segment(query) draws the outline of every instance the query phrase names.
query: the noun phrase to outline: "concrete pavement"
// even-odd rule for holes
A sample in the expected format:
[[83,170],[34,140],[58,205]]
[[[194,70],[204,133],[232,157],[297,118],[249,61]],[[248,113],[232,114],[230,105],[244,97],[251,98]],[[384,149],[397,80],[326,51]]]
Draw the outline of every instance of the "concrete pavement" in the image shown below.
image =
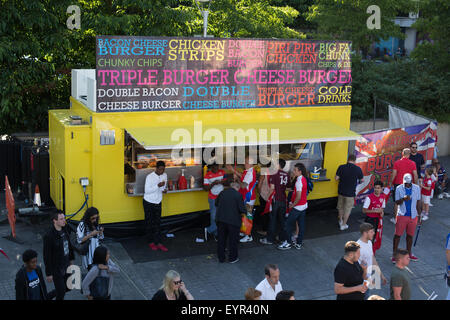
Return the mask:
[[[294,290],[296,299],[335,300],[333,273],[335,266],[342,255],[345,242],[359,239],[356,225],[347,230],[339,232],[335,235],[304,240],[304,249],[281,251],[274,246],[265,246],[261,245],[249,247],[241,243],[239,250],[240,261],[235,264],[218,264],[216,254],[194,256],[141,263],[134,263],[120,243],[109,238],[104,242],[111,252],[111,258],[118,264],[122,271],[116,278],[112,299],[139,300],[151,299],[153,295],[160,287],[165,273],[170,269],[177,270],[195,299],[214,300],[236,300],[244,298],[244,293],[248,287],[255,287],[264,277],[264,265],[268,263],[278,264],[281,272],[280,280],[284,289]],[[438,200],[434,198],[429,220],[423,223],[417,246],[413,248],[413,253],[419,258],[419,262],[411,262],[409,268],[412,280],[412,300],[426,300],[433,291],[438,295],[436,300],[446,299],[448,289],[443,279],[446,264],[445,257],[445,239],[450,230],[450,199]],[[0,248],[4,249],[12,261],[0,256],[0,299],[10,300],[15,298],[14,283],[15,274],[22,264],[21,253],[31,247],[39,253],[38,260],[42,264],[42,237],[50,224],[46,222],[36,225],[17,223],[17,234],[25,242],[22,246],[2,238],[10,233],[8,222],[0,224]],[[376,256],[382,271],[389,280],[393,267],[391,261],[394,226],[389,220],[391,215],[384,217],[384,228],[382,246]],[[389,298],[389,284],[378,290],[374,290],[370,293]],[[85,299],[77,289],[65,295],[67,300]],[[351,213],[358,223],[363,222],[364,217],[360,206]],[[337,224],[336,211],[330,211],[330,224]],[[441,162],[446,168],[450,168],[450,157],[440,158]],[[385,211],[392,212],[392,200],[390,200]],[[399,247],[406,248],[406,243],[403,236]],[[0,209],[4,209],[4,193],[0,205]],[[81,266],[79,256],[75,262]],[[53,288],[53,284],[48,284],[49,290]],[[0,222],[5,216],[0,216]]]

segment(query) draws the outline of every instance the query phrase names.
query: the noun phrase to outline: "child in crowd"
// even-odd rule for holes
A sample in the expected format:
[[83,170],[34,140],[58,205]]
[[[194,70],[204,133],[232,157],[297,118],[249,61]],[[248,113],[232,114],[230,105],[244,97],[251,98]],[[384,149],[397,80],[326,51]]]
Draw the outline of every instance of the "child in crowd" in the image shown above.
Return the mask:
[[[432,187],[431,191],[430,200],[433,199],[434,195],[435,186],[438,179],[437,168],[435,166],[431,166],[432,172],[433,172],[431,177],[432,181]],[[431,202],[430,202],[430,206],[432,206]]]
[[423,222],[424,221],[428,220],[429,211],[429,207],[432,189],[433,184],[432,177],[433,173],[433,169],[428,167],[425,171],[425,176],[421,183],[421,194],[423,205],[423,210],[424,214],[422,218]]

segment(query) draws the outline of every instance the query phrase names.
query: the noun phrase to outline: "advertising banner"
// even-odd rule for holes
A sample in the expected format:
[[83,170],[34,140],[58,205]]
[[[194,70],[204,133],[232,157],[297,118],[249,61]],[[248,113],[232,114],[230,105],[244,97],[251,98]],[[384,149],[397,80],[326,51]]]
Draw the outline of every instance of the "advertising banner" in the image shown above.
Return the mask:
[[351,100],[351,75],[350,42],[340,41],[283,40],[261,39],[241,39],[161,37],[107,36],[97,36],[96,41],[96,72],[97,94],[96,112],[105,112],[183,110],[258,108],[280,108],[291,107],[349,105]]
[[418,152],[423,155],[426,163],[430,164],[434,153],[434,149],[437,139],[437,122],[432,122],[424,124],[389,130],[381,130],[373,133],[363,134],[356,142],[355,148],[356,164],[362,169],[364,177],[363,182],[357,186],[355,203],[362,203],[367,195],[373,191],[373,185],[376,180],[380,180],[387,186],[390,180],[394,163],[402,157],[401,153],[404,148],[409,148],[411,142],[416,142],[418,146]]

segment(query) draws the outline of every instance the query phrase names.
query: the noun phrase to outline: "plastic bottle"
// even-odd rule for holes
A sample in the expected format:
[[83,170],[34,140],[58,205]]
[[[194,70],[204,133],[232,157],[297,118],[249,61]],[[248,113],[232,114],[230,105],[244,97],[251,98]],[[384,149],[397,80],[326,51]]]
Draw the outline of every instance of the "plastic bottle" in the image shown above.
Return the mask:
[[195,188],[195,180],[194,176],[191,176],[190,181],[190,188],[193,189]]
[[182,174],[179,179],[178,182],[178,189],[181,190],[186,190],[187,188],[187,181],[184,175],[184,169],[182,169]]

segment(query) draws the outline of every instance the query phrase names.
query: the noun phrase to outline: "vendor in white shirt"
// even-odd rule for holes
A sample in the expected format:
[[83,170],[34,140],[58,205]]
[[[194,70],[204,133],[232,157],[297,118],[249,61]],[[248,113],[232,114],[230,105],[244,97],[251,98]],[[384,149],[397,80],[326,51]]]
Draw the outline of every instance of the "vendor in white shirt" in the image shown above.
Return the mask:
[[160,227],[162,194],[167,192],[167,175],[165,172],[165,163],[162,161],[158,161],[154,172],[150,173],[146,178],[143,202],[145,217],[146,231],[148,238],[149,246],[153,251],[160,250],[165,252],[169,250],[161,243],[161,232]]
[[265,265],[265,279],[256,286],[256,290],[260,290],[262,294],[259,300],[275,300],[278,293],[283,290],[280,281],[279,283],[280,271],[277,265],[271,264]]

